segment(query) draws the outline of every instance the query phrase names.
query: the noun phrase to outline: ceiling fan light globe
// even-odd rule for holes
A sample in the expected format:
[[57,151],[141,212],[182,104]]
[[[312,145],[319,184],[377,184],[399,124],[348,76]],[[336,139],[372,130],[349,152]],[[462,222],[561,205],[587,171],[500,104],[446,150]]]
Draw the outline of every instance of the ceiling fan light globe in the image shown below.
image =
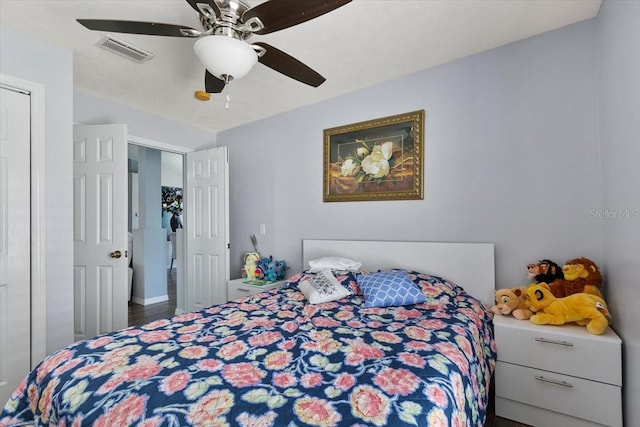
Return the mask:
[[198,39],[194,44],[193,48],[200,61],[209,72],[215,76],[224,80],[224,76],[229,76],[234,79],[238,79],[244,77],[256,63],[259,58],[253,48],[245,42],[234,38],[218,35],[210,35]]

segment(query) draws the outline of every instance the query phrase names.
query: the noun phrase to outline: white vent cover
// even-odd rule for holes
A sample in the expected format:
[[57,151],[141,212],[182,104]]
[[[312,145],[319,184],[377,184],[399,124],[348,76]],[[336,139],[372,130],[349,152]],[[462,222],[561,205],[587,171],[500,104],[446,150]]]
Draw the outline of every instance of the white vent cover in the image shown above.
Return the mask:
[[153,58],[154,54],[134,46],[131,44],[107,35],[100,40],[97,44],[97,46],[127,58],[138,63],[143,63]]

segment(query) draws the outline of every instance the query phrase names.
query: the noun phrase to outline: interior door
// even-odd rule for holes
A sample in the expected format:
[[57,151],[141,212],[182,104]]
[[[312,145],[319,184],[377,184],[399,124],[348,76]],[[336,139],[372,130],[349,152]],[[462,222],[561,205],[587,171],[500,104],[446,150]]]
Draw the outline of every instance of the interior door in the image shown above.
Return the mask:
[[202,151],[186,153],[187,168],[186,190],[184,196],[186,219],[184,226],[186,239],[187,311],[199,310],[215,304],[227,302],[227,282],[229,278],[229,253],[228,176],[228,163],[227,146]]
[[127,195],[127,125],[110,125],[74,126],[73,162],[74,166],[74,318],[74,336],[78,340],[127,327],[128,276]]
[[30,289],[31,285],[30,266],[30,109],[30,98],[28,94],[0,87],[0,405],[3,405],[30,369],[31,309]]

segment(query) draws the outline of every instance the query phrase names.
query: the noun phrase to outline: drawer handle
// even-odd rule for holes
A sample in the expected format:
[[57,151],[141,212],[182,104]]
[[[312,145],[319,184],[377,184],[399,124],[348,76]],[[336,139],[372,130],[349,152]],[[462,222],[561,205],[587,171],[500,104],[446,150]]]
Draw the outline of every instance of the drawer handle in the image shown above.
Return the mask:
[[561,345],[569,347],[573,347],[573,343],[565,341],[563,341],[553,340],[541,337],[537,337],[536,339],[535,337],[535,341],[543,343],[547,343],[552,344]]
[[552,379],[546,378],[542,376],[535,376],[535,379],[539,381],[545,382],[569,388],[573,388],[572,384],[565,381],[561,381]]
[[245,288],[237,288],[238,291],[245,292],[250,292],[250,290]]

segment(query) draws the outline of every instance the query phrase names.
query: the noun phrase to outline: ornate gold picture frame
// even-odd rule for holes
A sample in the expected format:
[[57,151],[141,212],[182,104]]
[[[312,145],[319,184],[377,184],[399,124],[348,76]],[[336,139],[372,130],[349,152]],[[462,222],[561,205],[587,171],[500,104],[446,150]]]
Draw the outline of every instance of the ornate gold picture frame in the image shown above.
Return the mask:
[[324,163],[323,202],[354,201],[417,200],[423,200],[424,118],[424,110],[421,110],[392,116],[328,129],[324,130]]

